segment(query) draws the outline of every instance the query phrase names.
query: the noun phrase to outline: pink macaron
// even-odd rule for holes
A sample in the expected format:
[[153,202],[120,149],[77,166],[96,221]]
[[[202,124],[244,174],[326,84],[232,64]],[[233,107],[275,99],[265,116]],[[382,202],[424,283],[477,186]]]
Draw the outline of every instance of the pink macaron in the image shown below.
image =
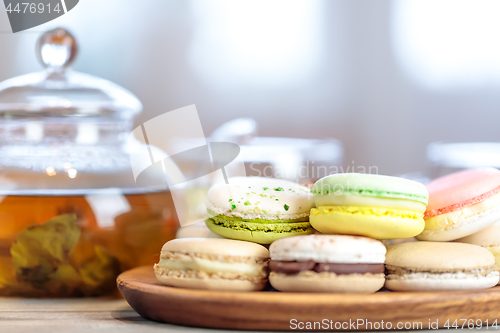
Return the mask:
[[482,168],[462,171],[438,178],[426,184],[429,195],[429,202],[424,217],[426,224],[424,231],[417,237],[421,240],[440,241],[449,241],[470,235],[500,221],[500,170],[492,168]]

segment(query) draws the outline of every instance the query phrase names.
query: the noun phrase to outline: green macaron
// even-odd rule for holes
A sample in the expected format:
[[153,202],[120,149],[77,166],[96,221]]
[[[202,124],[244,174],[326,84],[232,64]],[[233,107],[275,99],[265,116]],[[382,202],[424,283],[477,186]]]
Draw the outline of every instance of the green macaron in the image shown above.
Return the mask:
[[309,222],[309,213],[313,204],[312,195],[308,188],[289,181],[259,177],[235,177],[229,179],[229,184],[222,183],[214,185],[207,194],[206,202],[208,213],[206,224],[209,229],[216,234],[228,238],[249,241],[264,244],[269,244],[278,239],[291,236],[311,234],[315,232]]

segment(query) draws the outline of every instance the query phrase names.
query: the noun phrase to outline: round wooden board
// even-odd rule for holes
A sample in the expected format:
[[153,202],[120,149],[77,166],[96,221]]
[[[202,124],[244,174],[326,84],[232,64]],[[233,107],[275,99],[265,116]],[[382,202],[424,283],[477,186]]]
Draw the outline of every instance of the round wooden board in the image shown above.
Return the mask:
[[369,295],[359,294],[324,294],[268,292],[227,292],[174,288],[160,285],[154,275],[152,267],[139,267],[123,273],[117,279],[118,288],[133,309],[146,318],[157,321],[190,326],[227,329],[258,330],[289,330],[293,328],[308,328],[307,323],[319,322],[323,327],[316,326],[316,330],[326,328],[347,330],[386,329],[397,329],[399,325],[412,325],[407,327],[428,329],[442,327],[447,323],[451,326],[456,319],[456,324],[461,327],[465,319],[469,320],[464,327],[473,322],[476,326],[482,321],[486,326],[486,321],[491,326],[500,315],[500,287],[478,291],[428,292],[392,292],[384,291]]

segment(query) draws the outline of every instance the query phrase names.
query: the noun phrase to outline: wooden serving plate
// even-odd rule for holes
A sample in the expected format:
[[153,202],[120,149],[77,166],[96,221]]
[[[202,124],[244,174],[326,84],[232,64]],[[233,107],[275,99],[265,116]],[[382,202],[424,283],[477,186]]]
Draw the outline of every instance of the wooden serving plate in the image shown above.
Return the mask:
[[255,292],[231,292],[196,290],[174,288],[160,285],[154,275],[152,267],[139,267],[123,273],[117,279],[118,288],[132,308],[144,317],[156,321],[191,326],[227,329],[256,330],[285,330],[307,328],[307,322],[319,322],[324,327],[316,326],[316,330],[325,328],[346,330],[397,329],[399,325],[414,328],[429,329],[454,325],[461,327],[467,318],[464,328],[475,327],[494,324],[497,318],[500,327],[500,287],[477,291],[427,292],[395,292],[383,291],[368,295],[362,294],[332,294],[286,293],[273,291]]

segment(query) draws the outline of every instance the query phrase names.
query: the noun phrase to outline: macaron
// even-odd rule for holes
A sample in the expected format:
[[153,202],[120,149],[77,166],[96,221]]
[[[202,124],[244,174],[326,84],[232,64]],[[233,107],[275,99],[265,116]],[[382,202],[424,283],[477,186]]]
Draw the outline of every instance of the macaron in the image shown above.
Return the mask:
[[455,242],[467,243],[477,245],[482,247],[490,251],[494,255],[497,267],[500,269],[500,224],[497,223],[467,237],[456,239]]
[[291,236],[312,234],[314,231],[309,222],[309,214],[313,203],[311,191],[306,187],[286,180],[258,177],[236,177],[228,179],[229,184],[222,183],[212,186],[209,190],[205,201],[208,213],[206,225],[215,234],[228,238],[254,242],[262,244],[269,244],[278,239]]
[[499,280],[499,273],[496,267],[494,256],[487,250],[479,246],[469,244],[448,242],[427,242],[423,241],[397,245],[388,247],[386,259],[386,269],[387,279],[385,285],[387,289],[395,291],[428,291],[451,290],[470,290],[490,288],[496,285]]
[[429,194],[429,203],[424,215],[425,223],[425,229],[417,238],[421,240],[438,241],[449,241],[468,236],[500,221],[500,171],[493,168],[483,168],[479,169],[472,169],[454,173],[436,179],[426,184]]
[[347,234],[367,236],[378,239],[391,239],[412,237],[418,235],[424,228],[423,214],[426,208],[428,197],[427,189],[423,184],[402,178],[379,175],[351,173],[330,175],[319,180],[314,184],[312,191],[316,208],[311,209],[310,222],[315,229],[325,234]]
[[244,291],[256,291],[261,290],[267,285],[268,271],[269,251],[263,246],[255,243],[224,239],[196,238],[172,239],[164,245],[161,251],[159,263],[154,265],[154,270],[156,277],[160,283],[168,286],[197,289]]
[[354,293],[373,293],[383,287],[385,281],[384,266],[386,247],[379,241],[365,237],[341,235],[309,235],[285,238],[275,241],[270,247],[270,253],[271,259],[269,263],[270,274],[269,279],[272,286],[279,291],[292,292]]

